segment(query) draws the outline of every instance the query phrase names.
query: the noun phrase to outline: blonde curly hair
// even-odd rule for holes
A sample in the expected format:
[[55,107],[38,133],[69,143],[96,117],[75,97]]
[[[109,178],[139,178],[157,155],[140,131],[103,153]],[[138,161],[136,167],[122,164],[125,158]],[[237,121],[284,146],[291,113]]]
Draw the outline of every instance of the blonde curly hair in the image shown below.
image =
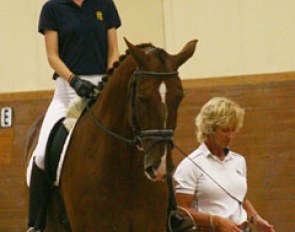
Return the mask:
[[238,131],[243,125],[245,110],[238,105],[238,104],[231,100],[227,98],[223,97],[213,97],[201,108],[200,112],[197,116],[195,120],[195,124],[197,129],[197,138],[200,143],[204,142],[209,134],[214,134],[217,126],[226,129],[230,129],[236,131]]

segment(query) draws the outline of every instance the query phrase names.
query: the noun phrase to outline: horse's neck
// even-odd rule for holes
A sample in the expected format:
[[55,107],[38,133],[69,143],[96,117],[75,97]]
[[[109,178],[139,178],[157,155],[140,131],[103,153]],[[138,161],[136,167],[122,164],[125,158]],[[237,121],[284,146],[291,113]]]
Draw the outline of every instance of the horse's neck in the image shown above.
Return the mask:
[[105,125],[113,127],[117,125],[119,127],[126,125],[128,118],[126,114],[127,114],[127,110],[130,104],[128,100],[129,88],[129,83],[132,73],[136,67],[135,61],[131,58],[127,58],[124,63],[120,65],[110,78],[107,83],[104,89],[99,97],[99,101],[94,105],[93,110],[94,114],[102,121],[103,121]]

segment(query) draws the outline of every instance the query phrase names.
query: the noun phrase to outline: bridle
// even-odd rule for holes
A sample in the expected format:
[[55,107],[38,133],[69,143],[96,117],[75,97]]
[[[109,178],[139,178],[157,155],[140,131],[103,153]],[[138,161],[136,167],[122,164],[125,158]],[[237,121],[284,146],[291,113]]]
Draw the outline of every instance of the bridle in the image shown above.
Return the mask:
[[[131,124],[133,132],[133,138],[131,139],[125,137],[107,129],[92,113],[90,108],[87,104],[86,107],[90,117],[97,127],[103,131],[110,136],[123,142],[131,146],[136,146],[137,149],[147,154],[152,150],[152,148],[161,143],[165,143],[170,144],[172,148],[175,145],[172,138],[174,133],[173,129],[162,129],[142,130],[139,128],[138,119],[136,113],[136,90],[138,79],[145,76],[162,77],[172,77],[179,74],[177,71],[169,72],[161,72],[149,71],[135,70],[132,75],[130,103],[131,109]],[[171,171],[168,171],[166,178],[167,186],[169,195],[168,208],[168,222],[169,232],[173,232],[171,225],[171,217],[176,211],[178,207],[176,202],[172,180],[172,176]],[[152,142],[148,148],[144,149],[143,144],[144,140],[151,140]],[[192,225],[195,225],[194,221],[191,217]],[[195,229],[196,225],[192,228]]]
[[[163,129],[141,130],[139,127],[138,118],[136,114],[136,107],[135,103],[136,97],[136,91],[137,83],[139,79],[145,76],[162,77],[172,77],[179,74],[177,71],[167,72],[144,71],[141,70],[135,70],[132,75],[131,92],[131,99],[130,97],[131,105],[131,123],[132,127],[136,140],[136,145],[138,149],[144,151],[146,154],[150,152],[151,149],[160,143],[167,143],[173,146],[173,141],[172,139],[174,131],[171,129]],[[149,147],[144,150],[143,143],[145,140],[149,140],[153,141],[149,146]]]
[[[136,146],[138,150],[142,151],[146,154],[151,151],[152,148],[161,143],[167,143],[173,146],[173,141],[172,139],[174,132],[172,129],[163,129],[141,130],[139,127],[138,119],[136,113],[135,98],[136,100],[136,90],[138,79],[145,76],[158,77],[172,77],[179,74],[177,71],[167,72],[160,72],[139,70],[135,70],[132,75],[131,84],[131,95],[130,99],[131,111],[131,123],[133,134],[133,138],[128,138],[112,131],[105,127],[100,120],[96,118],[94,114],[91,112],[91,108],[86,104],[86,109],[90,118],[94,122],[97,127],[110,136],[132,146]],[[153,141],[147,149],[144,149],[142,143],[146,140],[151,140]]]

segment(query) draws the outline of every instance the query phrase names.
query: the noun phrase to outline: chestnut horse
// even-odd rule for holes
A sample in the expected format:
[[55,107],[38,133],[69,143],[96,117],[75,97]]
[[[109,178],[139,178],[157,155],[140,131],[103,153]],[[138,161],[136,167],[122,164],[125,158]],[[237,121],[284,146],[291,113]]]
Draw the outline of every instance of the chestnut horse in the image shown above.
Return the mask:
[[[197,40],[189,41],[177,55],[170,55],[165,51],[150,44],[143,46],[135,46],[125,39],[128,49],[126,55],[121,56],[98,99],[81,117],[77,123],[70,142],[61,175],[60,182],[60,192],[63,199],[72,232],[106,232],[110,231],[123,232],[166,232],[168,196],[167,184],[164,180],[167,173],[171,173],[173,169],[171,151],[173,144],[172,138],[176,125],[178,107],[183,97],[182,83],[176,70],[193,55]],[[55,206],[51,204],[48,217],[47,231],[64,231],[57,223],[54,216]]]

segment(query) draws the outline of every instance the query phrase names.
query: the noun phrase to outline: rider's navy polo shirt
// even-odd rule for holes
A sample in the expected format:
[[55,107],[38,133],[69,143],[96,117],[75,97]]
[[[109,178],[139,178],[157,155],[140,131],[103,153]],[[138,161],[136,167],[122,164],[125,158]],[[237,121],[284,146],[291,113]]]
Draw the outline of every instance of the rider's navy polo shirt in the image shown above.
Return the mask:
[[[59,54],[64,63],[68,66],[71,71],[76,74],[81,75],[101,74],[106,73],[108,52],[107,31],[112,28],[118,28],[121,24],[120,18],[113,0],[85,0],[80,8],[71,0],[48,0],[43,6],[39,20],[39,24],[38,31],[43,34],[46,29],[57,31],[59,38]],[[53,77],[57,77],[56,73]]]

